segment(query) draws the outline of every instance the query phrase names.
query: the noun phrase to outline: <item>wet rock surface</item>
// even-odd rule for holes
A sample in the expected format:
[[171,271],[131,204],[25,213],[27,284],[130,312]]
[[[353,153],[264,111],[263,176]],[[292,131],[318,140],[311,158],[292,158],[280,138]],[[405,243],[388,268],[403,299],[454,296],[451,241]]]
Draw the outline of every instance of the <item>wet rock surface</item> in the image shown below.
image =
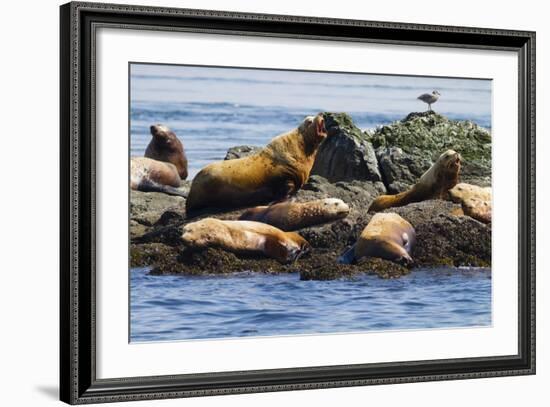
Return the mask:
[[[151,275],[186,274],[192,275],[219,274],[246,271],[269,273],[299,272],[302,280],[352,278],[360,273],[373,273],[383,278],[394,278],[410,273],[410,269],[389,261],[374,258],[362,259],[355,265],[338,264],[338,257],[354,243],[372,216],[367,210],[373,200],[381,194],[396,192],[413,184],[441,152],[439,148],[452,148],[464,155],[465,164],[469,156],[485,153],[485,147],[466,149],[465,155],[459,146],[449,145],[440,140],[435,147],[420,146],[424,153],[414,147],[384,145],[393,142],[400,144],[400,134],[378,129],[376,134],[367,140],[367,135],[355,127],[347,115],[327,115],[327,131],[335,131],[340,140],[320,156],[321,162],[317,168],[330,179],[314,173],[293,198],[299,202],[328,198],[340,198],[350,206],[350,213],[346,218],[296,231],[311,244],[312,249],[292,264],[283,265],[272,259],[228,252],[217,248],[191,250],[182,244],[180,238],[184,224],[207,217],[229,220],[236,220],[247,208],[215,213],[205,213],[188,220],[185,213],[185,198],[156,193],[131,191],[130,202],[131,267],[152,266]],[[412,224],[416,232],[416,244],[413,249],[414,267],[459,266],[491,266],[491,226],[464,215],[459,204],[442,200],[429,200],[385,211],[397,213]],[[419,126],[443,126],[439,115],[432,113],[416,115],[392,126],[407,126],[407,120],[424,120]],[[349,160],[349,168],[338,154],[330,151],[348,144],[361,153]],[[241,146],[229,150],[226,158],[231,159],[253,153],[255,149]],[[482,144],[490,140],[483,130],[474,125],[461,124],[480,139]],[[480,178],[490,177],[490,160],[488,172],[483,158],[466,168],[481,168]],[[189,188],[190,182],[186,181],[181,188]]]

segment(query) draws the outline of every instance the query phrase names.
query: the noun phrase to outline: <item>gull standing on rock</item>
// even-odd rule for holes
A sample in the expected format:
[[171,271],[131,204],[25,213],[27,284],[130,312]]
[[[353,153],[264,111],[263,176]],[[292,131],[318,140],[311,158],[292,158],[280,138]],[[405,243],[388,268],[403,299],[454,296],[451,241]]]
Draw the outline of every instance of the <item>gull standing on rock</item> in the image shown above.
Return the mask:
[[429,108],[430,109],[427,110],[432,111],[431,106],[431,104],[435,103],[439,98],[440,94],[437,90],[435,90],[430,94],[431,93],[426,93],[421,95],[416,98],[428,104]]

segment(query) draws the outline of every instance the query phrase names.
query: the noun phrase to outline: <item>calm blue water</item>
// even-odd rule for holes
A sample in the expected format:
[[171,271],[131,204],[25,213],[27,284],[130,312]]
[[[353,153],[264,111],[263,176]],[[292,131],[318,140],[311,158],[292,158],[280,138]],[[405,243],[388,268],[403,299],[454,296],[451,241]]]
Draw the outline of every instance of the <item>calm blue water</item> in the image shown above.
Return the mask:
[[487,128],[491,128],[491,80],[482,80],[348,74],[284,71],[133,64],[131,68],[131,155],[142,156],[150,139],[149,128],[151,124],[162,123],[172,128],[184,144],[189,162],[190,179],[209,162],[223,159],[228,148],[245,144],[263,146],[275,136],[296,127],[304,117],[321,111],[348,112],[361,129],[373,128],[404,118],[409,112],[426,110],[426,104],[416,99],[418,95],[437,89],[442,96],[433,109],[453,119],[472,120]]
[[385,280],[374,276],[364,275],[352,280],[314,281],[300,281],[298,273],[271,275],[255,273],[240,273],[223,276],[151,276],[146,268],[137,268],[130,271],[131,295],[131,342],[281,335],[358,332],[367,331],[486,326],[491,325],[491,274],[489,269],[445,269],[417,270],[400,279]]

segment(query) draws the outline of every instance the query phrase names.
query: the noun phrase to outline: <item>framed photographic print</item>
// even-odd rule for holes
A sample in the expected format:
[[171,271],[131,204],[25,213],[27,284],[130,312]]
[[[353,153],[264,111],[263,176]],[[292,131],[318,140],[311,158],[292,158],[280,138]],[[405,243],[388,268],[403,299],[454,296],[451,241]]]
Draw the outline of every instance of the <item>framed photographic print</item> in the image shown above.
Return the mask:
[[535,33],[503,30],[87,3],[61,5],[61,400],[73,404],[531,374],[535,373]]

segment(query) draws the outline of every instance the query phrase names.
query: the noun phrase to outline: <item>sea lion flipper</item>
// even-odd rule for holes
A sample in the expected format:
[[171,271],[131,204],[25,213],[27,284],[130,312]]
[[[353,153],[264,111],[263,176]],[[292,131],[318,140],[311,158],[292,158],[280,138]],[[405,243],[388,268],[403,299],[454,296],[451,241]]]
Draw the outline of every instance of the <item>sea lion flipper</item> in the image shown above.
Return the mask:
[[356,244],[354,244],[341,255],[338,259],[338,263],[343,264],[353,264],[355,261],[355,248]]
[[144,192],[159,192],[174,196],[179,196],[185,198],[188,196],[188,192],[180,190],[174,187],[167,185],[158,184],[153,182],[147,182],[143,181],[137,186],[137,190]]

